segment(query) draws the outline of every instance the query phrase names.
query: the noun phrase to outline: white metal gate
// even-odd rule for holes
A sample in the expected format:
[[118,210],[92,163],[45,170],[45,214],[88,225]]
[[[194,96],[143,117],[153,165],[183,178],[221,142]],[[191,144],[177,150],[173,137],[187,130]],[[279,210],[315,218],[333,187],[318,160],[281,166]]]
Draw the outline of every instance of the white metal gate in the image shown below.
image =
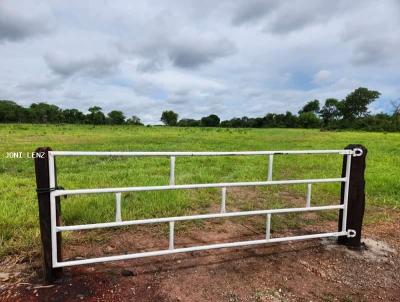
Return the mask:
[[[130,259],[212,249],[234,247],[297,240],[338,236],[355,237],[355,231],[347,228],[346,224],[347,218],[351,157],[356,156],[361,156],[363,151],[357,148],[352,150],[347,149],[341,150],[268,151],[224,152],[97,152],[65,151],[49,151],[49,174],[50,188],[54,188],[50,193],[51,234],[52,260],[53,269],[54,268],[118,260]],[[159,186],[149,186],[89,189],[61,190],[56,187],[56,180],[55,156],[133,156],[140,157],[147,156],[170,157],[170,174],[169,185]],[[57,238],[57,232],[72,231],[124,226],[154,223],[169,223],[169,249],[161,250],[78,260],[58,261]],[[221,188],[221,205],[219,213],[184,216],[122,221],[121,216],[121,194],[125,192],[154,191],[192,189],[200,188]],[[175,158],[185,156],[268,156],[267,181],[219,183],[193,184],[175,184]],[[260,240],[244,241],[178,248],[174,247],[174,230],[175,222],[192,220],[247,216],[254,216],[261,215],[266,216],[265,238]],[[295,184],[307,184],[306,207],[233,212],[227,212],[225,207],[226,193],[226,188],[231,187],[280,185],[292,185]],[[97,193],[115,193],[116,199],[116,213],[115,222],[64,226],[57,225],[56,212],[56,197],[61,196],[84,194],[95,194]],[[347,157],[344,177],[319,179],[273,180],[273,160],[275,155],[297,155],[299,154],[330,154],[343,155]],[[288,237],[271,238],[271,216],[276,214],[330,210],[343,210],[341,231]],[[334,182],[344,183],[344,192],[343,205],[311,206],[311,194],[312,184],[321,183],[336,183]]]

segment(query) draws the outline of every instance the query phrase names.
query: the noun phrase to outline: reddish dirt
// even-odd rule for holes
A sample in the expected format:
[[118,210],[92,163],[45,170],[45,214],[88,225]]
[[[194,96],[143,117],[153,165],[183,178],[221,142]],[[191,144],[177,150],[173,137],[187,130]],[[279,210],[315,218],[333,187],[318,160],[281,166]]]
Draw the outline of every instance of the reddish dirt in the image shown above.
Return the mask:
[[[391,212],[392,220],[364,227],[364,241],[367,245],[360,251],[354,251],[339,245],[333,240],[310,240],[267,245],[206,251],[66,268],[62,279],[52,286],[44,286],[41,278],[40,259],[36,258],[30,263],[16,257],[8,258],[0,263],[0,301],[169,301],[253,301],[257,302],[266,301],[400,301],[400,214]],[[131,228],[117,231],[111,230],[86,237],[79,233],[68,241],[68,250],[64,250],[64,259],[116,254],[120,253],[167,248],[168,243],[166,230],[159,228]],[[177,230],[176,247],[215,242],[264,238],[263,220],[238,220],[215,223],[208,222],[202,225],[192,224]],[[337,224],[325,221],[297,229],[273,232],[273,236],[294,235],[335,230]]]
[[[16,263],[4,262],[4,266],[9,268],[9,279],[1,283],[0,300],[5,301],[146,301],[347,301],[400,301],[400,261],[398,255],[400,249],[399,218],[394,222],[381,224],[379,228],[366,228],[367,248],[361,251],[351,251],[328,240],[312,240],[300,242],[198,252],[178,255],[132,260],[64,269],[64,277],[53,286],[43,288],[41,279],[32,267],[37,269],[37,262],[30,266]],[[213,241],[223,234],[244,239],[259,237],[254,232],[238,223],[226,222],[212,226],[213,236],[206,235],[211,231],[211,224],[198,231],[185,231],[189,236],[177,241],[177,245],[184,245],[190,242]],[[118,240],[90,244],[88,248],[79,250],[77,246],[72,249],[74,253],[91,250],[93,246],[98,246],[90,254],[109,253],[119,250],[113,246],[118,241],[126,245],[147,239],[147,247],[164,245],[166,243],[145,233],[138,238],[133,236],[133,232],[124,231],[119,233]],[[387,244],[373,239],[380,239],[383,233],[389,239]],[[318,231],[317,226],[307,228],[313,232]]]

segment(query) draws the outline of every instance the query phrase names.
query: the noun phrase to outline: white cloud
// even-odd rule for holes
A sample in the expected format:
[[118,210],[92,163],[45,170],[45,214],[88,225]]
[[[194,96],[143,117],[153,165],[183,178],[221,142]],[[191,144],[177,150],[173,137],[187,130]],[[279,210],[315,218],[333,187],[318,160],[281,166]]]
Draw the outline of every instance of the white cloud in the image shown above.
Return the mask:
[[319,85],[319,84],[323,84],[329,82],[330,78],[331,80],[332,72],[328,70],[321,70],[314,74],[313,81],[315,83]]

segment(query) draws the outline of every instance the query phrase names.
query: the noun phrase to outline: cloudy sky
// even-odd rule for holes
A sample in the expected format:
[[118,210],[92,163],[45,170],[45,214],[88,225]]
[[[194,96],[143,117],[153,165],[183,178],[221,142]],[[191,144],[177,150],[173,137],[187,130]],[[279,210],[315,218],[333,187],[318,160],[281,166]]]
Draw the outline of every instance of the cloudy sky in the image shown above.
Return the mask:
[[216,112],[222,119],[244,116],[262,116],[267,112],[297,111],[305,101],[316,98],[322,100],[329,97],[342,98],[360,85],[382,92],[381,99],[370,107],[373,112],[390,110],[390,101],[400,99],[400,0],[362,0],[354,1],[304,0],[286,1],[270,0],[132,1],[128,0],[66,1],[57,0],[39,1],[0,0],[0,99],[12,99],[23,105],[43,101],[56,104],[63,108],[78,108],[85,112],[89,106],[100,105],[106,113],[112,109],[122,110],[128,115],[137,114],[145,123],[158,123],[162,110],[169,109],[177,111],[181,117],[196,118]]

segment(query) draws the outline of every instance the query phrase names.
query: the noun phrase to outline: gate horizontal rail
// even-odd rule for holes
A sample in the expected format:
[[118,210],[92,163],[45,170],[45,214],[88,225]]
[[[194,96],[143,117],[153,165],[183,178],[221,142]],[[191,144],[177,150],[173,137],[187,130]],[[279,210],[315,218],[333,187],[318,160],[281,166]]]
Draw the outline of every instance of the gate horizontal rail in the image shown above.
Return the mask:
[[[299,150],[277,151],[249,151],[227,152],[136,152],[92,151],[53,151],[47,148],[48,188],[49,202],[51,249],[51,267],[56,268],[116,260],[133,259],[143,257],[157,256],[210,249],[225,248],[268,243],[317,238],[346,236],[355,237],[355,231],[347,227],[347,222],[351,161],[352,157],[358,157],[363,155],[363,148],[348,148],[341,150]],[[56,156],[88,156],[147,157],[152,156],[159,157],[170,156],[170,174],[169,185],[124,187],[116,188],[93,188],[64,190],[56,186],[56,177],[55,160]],[[169,249],[153,251],[86,259],[64,261],[60,260],[58,236],[63,232],[147,224],[155,223],[169,223]],[[131,220],[122,221],[121,214],[121,194],[128,192],[159,191],[172,190],[201,189],[204,188],[221,188],[221,209],[219,213]],[[175,158],[187,156],[259,156],[266,155],[268,159],[268,166],[265,181],[215,183],[195,184],[175,184]],[[197,246],[175,248],[174,244],[175,238],[174,230],[176,222],[192,220],[225,218],[257,215],[266,217],[265,239],[212,244]],[[226,212],[226,196],[228,187],[291,185],[302,184],[307,185],[305,207],[244,211]],[[300,155],[302,154],[329,154],[344,155],[344,160],[342,177],[333,178],[278,180],[272,180],[274,155]],[[116,215],[115,222],[109,222],[90,224],[61,226],[58,222],[58,205],[60,196],[87,194],[101,194],[104,193],[114,193],[116,197]],[[340,210],[340,226],[338,232],[332,232],[275,238],[271,238],[271,216],[277,214],[296,213],[328,210]],[[337,183],[342,183],[342,200],[340,205],[311,206],[311,200],[312,184],[327,183]],[[38,188],[38,195],[41,190],[45,188]]]
[[215,152],[150,152],[144,152],[138,151],[134,152],[98,151],[49,151],[49,154],[56,156],[130,156],[128,157],[135,156],[235,156],[258,155],[278,155],[301,154],[337,154],[341,155],[354,154],[355,151],[351,150],[343,149],[341,150],[295,150],[273,151],[249,151]]
[[281,214],[299,212],[321,211],[325,210],[329,210],[344,209],[343,205],[332,205],[328,206],[311,207],[279,209],[263,210],[236,212],[224,213],[206,214],[186,216],[169,217],[161,218],[155,218],[136,220],[132,220],[120,222],[101,223],[95,224],[76,225],[68,226],[57,226],[56,229],[58,231],[69,231],[86,230],[99,228],[103,228],[124,226],[135,225],[148,224],[182,221],[205,219],[218,218],[238,217],[245,216],[250,216],[270,214]]
[[169,190],[190,189],[213,188],[235,187],[252,186],[286,185],[321,183],[344,182],[346,181],[346,178],[328,178],[324,179],[316,179],[294,180],[269,181],[251,182],[218,183],[198,184],[179,185],[159,186],[126,187],[118,188],[87,189],[63,190],[56,190],[52,193],[54,196],[73,195],[85,194],[108,193],[136,192],[143,191],[156,191]]
[[275,238],[257,240],[222,243],[191,247],[179,248],[174,249],[170,250],[164,250],[145,252],[131,254],[111,256],[69,261],[65,261],[57,263],[55,267],[60,267],[73,266],[87,264],[91,264],[103,262],[107,262],[121,260],[126,260],[133,259],[156,256],[160,256],[180,253],[197,251],[201,251],[213,249],[227,248],[249,246],[253,245],[257,245],[269,243],[275,243],[287,241],[293,241],[311,239],[331,237],[346,236],[349,232],[331,232],[329,233],[313,234],[298,236]]

